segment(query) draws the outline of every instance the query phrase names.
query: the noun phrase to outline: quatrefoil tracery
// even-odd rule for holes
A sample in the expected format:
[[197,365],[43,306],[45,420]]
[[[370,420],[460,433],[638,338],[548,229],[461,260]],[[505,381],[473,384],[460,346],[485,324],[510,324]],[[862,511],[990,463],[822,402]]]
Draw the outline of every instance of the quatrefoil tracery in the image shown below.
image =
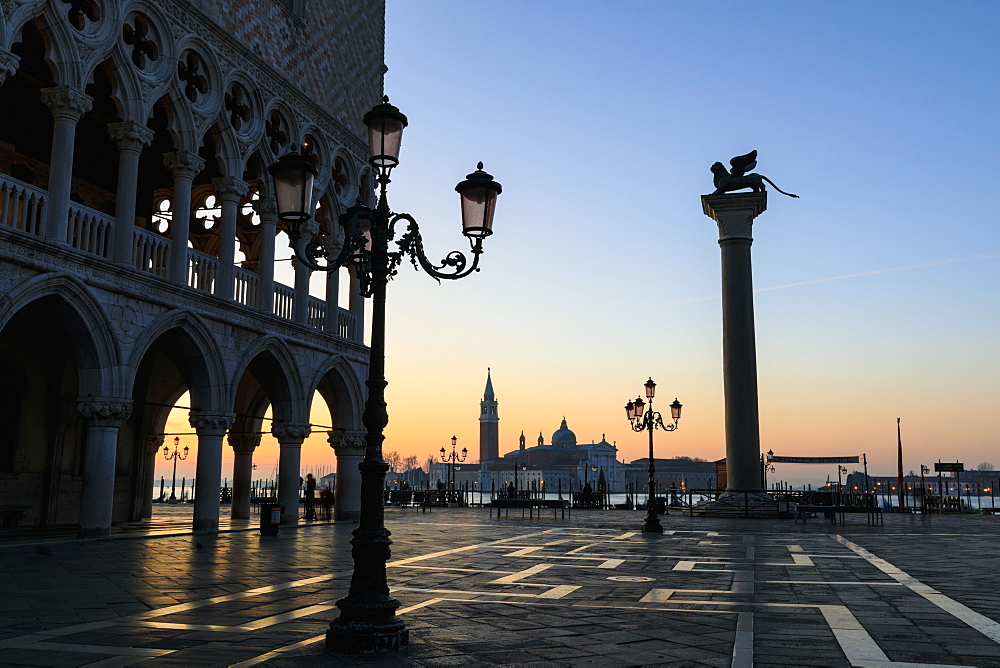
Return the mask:
[[197,102],[198,94],[205,95],[208,91],[208,80],[201,72],[201,59],[195,52],[189,51],[185,59],[178,62],[178,77],[184,84],[184,92],[186,97],[192,102]]
[[140,69],[145,69],[147,59],[154,62],[159,56],[159,49],[155,42],[149,39],[150,27],[149,19],[141,15],[135,15],[134,20],[134,26],[127,23],[123,24],[122,33],[125,44],[132,47],[131,58],[134,65]]

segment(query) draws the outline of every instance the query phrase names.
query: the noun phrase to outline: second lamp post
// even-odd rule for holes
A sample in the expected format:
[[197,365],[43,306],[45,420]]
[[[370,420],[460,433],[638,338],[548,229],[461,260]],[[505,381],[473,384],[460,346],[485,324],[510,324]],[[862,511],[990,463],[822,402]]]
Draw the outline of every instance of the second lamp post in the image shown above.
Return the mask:
[[[318,172],[310,158],[292,151],[267,169],[273,177],[279,217],[287,226],[289,241],[297,260],[313,271],[335,271],[347,265],[359,279],[361,296],[372,298],[370,358],[366,383],[368,391],[362,418],[366,433],[366,456],[358,466],[361,473],[360,517],[351,541],[354,569],[348,595],[336,603],[341,615],[331,623],[325,642],[330,650],[352,652],[373,652],[398,649],[408,642],[408,630],[395,613],[400,603],[389,594],[385,565],[390,556],[390,533],[384,525],[383,488],[388,465],[382,457],[383,432],[388,422],[385,398],[385,305],[387,284],[405,257],[436,279],[459,279],[477,271],[485,237],[491,235],[496,202],[502,187],[478,165],[478,169],[455,187],[461,199],[462,233],[470,240],[471,263],[461,251],[450,251],[437,266],[427,259],[417,222],[409,214],[391,212],[386,195],[390,172],[398,164],[402,132],[408,123],[406,117],[385,98],[362,119],[368,130],[370,163],[377,173],[379,196],[375,210],[357,203],[338,219],[342,230],[322,230],[311,220],[314,202],[313,181]],[[396,239],[396,225],[406,224],[405,232]]]
[[[448,497],[447,502],[450,506],[458,500],[455,494],[455,472],[456,464],[465,461],[468,452],[467,448],[463,448],[460,455],[456,452],[457,442],[457,436],[451,437],[452,450],[450,454],[446,454],[446,449],[442,447],[440,451],[442,461],[448,463],[447,475],[447,479],[446,483],[447,487],[446,493]],[[461,506],[461,503],[456,504]]]
[[660,413],[654,411],[652,405],[655,394],[656,383],[650,378],[644,385],[646,397],[649,405],[649,410],[645,411],[646,404],[640,396],[633,401],[629,401],[625,407],[627,415],[634,432],[648,431],[649,449],[647,513],[640,530],[645,533],[662,533],[663,529],[656,512],[655,487],[655,475],[653,440],[653,431],[657,428],[667,431],[672,431],[677,429],[682,406],[677,399],[670,405],[672,423],[664,423]]

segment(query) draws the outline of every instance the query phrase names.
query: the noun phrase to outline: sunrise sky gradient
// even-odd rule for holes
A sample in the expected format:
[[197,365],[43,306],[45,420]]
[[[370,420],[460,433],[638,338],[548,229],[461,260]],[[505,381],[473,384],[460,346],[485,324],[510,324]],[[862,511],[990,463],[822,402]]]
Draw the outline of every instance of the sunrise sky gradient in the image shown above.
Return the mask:
[[[801,200],[769,192],[768,209],[754,224],[753,260],[762,448],[783,455],[868,455],[871,474],[895,473],[896,417],[901,417],[906,470],[940,459],[1000,463],[1000,229],[995,201],[1000,135],[997,130],[1000,5],[994,2],[687,3],[511,0],[483,5],[449,0],[388,0],[385,92],[410,120],[389,194],[389,206],[417,217],[432,261],[464,243],[454,185],[480,161],[505,187],[478,275],[440,285],[404,264],[389,289],[387,367],[390,422],[385,448],[426,459],[453,436],[478,455],[478,406],[490,366],[500,410],[501,453],[516,448],[519,433],[548,440],[564,415],[581,442],[608,437],[627,461],[644,456],[645,436],[631,432],[622,410],[650,375],[658,384],[658,408],[679,397],[685,408],[679,431],[657,435],[657,456],[724,457],[719,246],[716,225],[701,213],[700,195],[712,191],[710,165],[757,148],[759,171]],[[781,465],[774,477],[798,483],[824,481],[836,468]],[[334,464],[324,436],[310,438],[302,454],[306,465]],[[255,458],[268,473],[277,459],[277,444],[267,441]],[[325,406],[312,419],[329,425]]]

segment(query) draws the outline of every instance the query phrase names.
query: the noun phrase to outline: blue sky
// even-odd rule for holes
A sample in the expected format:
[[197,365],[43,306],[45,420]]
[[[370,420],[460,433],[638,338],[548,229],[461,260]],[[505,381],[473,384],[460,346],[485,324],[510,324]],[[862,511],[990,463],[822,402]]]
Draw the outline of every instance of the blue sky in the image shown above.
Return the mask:
[[[993,2],[628,2],[387,0],[386,93],[410,119],[388,197],[391,208],[417,216],[431,260],[464,247],[454,186],[480,160],[505,187],[479,275],[440,285],[404,265],[389,290],[387,370],[390,420],[385,448],[426,458],[455,436],[477,455],[479,402],[489,366],[500,403],[501,451],[515,449],[522,428],[532,442],[541,430],[547,441],[564,415],[581,442],[608,437],[627,461],[643,456],[645,438],[630,431],[621,409],[650,375],[658,382],[664,406],[677,395],[686,406],[679,431],[657,437],[657,455],[724,456],[719,252],[715,224],[701,213],[700,195],[712,191],[710,164],[758,149],[758,171],[802,198],[793,200],[770,191],[767,211],[754,224],[753,254],[762,447],[784,455],[868,455],[872,474],[895,472],[896,416],[901,417],[907,471],[941,458],[1000,464],[1000,427],[994,417],[1000,399],[1000,234],[994,198],[997,188],[1000,4]],[[775,478],[812,483],[834,470],[785,467]],[[304,462],[329,463],[330,450],[319,436],[303,452]]]

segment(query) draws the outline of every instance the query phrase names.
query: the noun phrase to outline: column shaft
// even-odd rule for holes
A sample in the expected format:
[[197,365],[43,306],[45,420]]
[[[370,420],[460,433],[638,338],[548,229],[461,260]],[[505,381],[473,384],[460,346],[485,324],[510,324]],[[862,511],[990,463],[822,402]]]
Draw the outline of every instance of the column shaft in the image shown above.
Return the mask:
[[191,411],[189,421],[198,434],[198,445],[196,469],[193,530],[214,530],[218,528],[220,509],[220,492],[222,480],[222,459],[223,437],[234,421],[234,417],[226,414],[210,414]]
[[278,501],[284,508],[281,524],[297,524],[299,516],[299,503],[301,452],[302,443],[311,430],[309,424],[299,424],[275,422],[272,428],[272,433],[279,442],[280,447],[278,481]]
[[257,309],[265,313],[273,313],[274,307],[274,268],[276,225],[278,220],[276,203],[274,199],[257,199],[253,205],[260,218],[261,224],[261,241],[259,263],[259,280]]
[[111,257],[116,263],[130,265],[134,262],[134,228],[138,166],[142,148],[150,144],[154,135],[153,131],[137,123],[129,121],[109,125],[109,134],[119,149],[119,164],[116,203],[116,218]]
[[80,504],[79,526],[81,536],[109,536],[113,516],[115,471],[119,424],[131,414],[131,402],[119,400],[87,400],[78,403],[77,410],[87,421],[85,437],[85,451],[83,471],[83,487]]
[[82,116],[92,108],[92,97],[66,86],[59,87],[42,89],[40,98],[50,108],[54,122],[50,162],[47,209],[44,236],[52,241],[63,244],[67,243],[68,220],[72,179],[76,124]]
[[724,378],[727,491],[763,491],[760,470],[760,444],[751,258],[752,228],[753,219],[766,209],[766,193],[740,193],[721,195],[707,195],[702,197],[704,212],[718,223],[721,252],[723,332],[723,368]]
[[251,515],[251,503],[253,454],[261,439],[260,434],[244,433],[230,433],[228,440],[234,451],[234,459],[231,515],[231,519],[249,519]]
[[294,269],[294,284],[293,321],[304,324],[308,323],[308,312],[309,282],[311,270],[302,263],[297,258],[292,260]]
[[236,239],[236,229],[239,200],[248,192],[248,183],[234,177],[222,177],[213,179],[213,184],[217,197],[220,201],[221,214],[219,250],[219,269],[214,294],[224,299],[232,299],[234,292],[234,267]]
[[365,432],[353,432],[331,431],[329,435],[329,443],[335,450],[337,461],[337,472],[335,493],[335,520],[343,520],[358,521],[360,517],[361,495],[361,474],[358,466],[363,459],[365,452]]
[[365,327],[364,324],[366,300],[360,293],[360,280],[352,273],[351,275],[349,297],[349,310],[355,317],[355,322],[354,341],[363,344]]
[[167,271],[167,277],[171,282],[182,285],[187,285],[188,259],[188,244],[190,232],[191,202],[192,181],[204,166],[204,161],[196,155],[188,152],[176,152],[164,155],[164,163],[173,174],[173,195],[171,205],[172,217],[170,225],[170,248]]

